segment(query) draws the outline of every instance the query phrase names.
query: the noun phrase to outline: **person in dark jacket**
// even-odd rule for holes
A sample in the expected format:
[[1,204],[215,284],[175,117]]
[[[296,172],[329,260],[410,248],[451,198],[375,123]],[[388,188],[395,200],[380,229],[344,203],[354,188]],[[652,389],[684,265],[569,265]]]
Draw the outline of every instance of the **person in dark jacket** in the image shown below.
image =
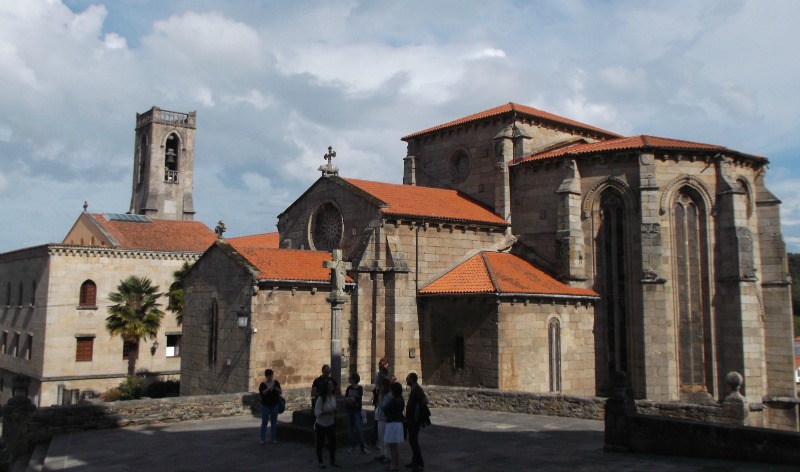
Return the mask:
[[407,375],[406,381],[410,389],[405,415],[406,422],[408,429],[409,444],[412,450],[412,461],[405,467],[412,468],[414,472],[424,470],[424,462],[421,454],[419,442],[419,434],[422,424],[420,417],[420,406],[427,405],[428,400],[423,389],[418,383],[418,377],[416,373],[412,372]]
[[262,420],[260,430],[260,441],[262,445],[266,443],[266,433],[268,421],[271,422],[271,443],[277,443],[277,421],[279,409],[279,397],[282,392],[280,384],[277,380],[274,380],[274,373],[272,369],[265,369],[265,381],[259,385],[259,392],[261,399],[261,416]]

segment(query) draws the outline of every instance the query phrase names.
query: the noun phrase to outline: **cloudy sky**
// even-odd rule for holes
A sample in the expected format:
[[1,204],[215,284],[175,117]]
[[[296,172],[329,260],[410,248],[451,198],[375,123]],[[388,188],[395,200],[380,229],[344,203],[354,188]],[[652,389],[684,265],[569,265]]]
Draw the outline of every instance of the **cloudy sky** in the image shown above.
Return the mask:
[[0,252],[51,242],[61,242],[87,200],[91,212],[126,212],[130,206],[135,116],[155,106],[181,112],[197,111],[194,196],[198,219],[212,227],[224,219],[230,236],[275,231],[276,216],[316,180],[328,145],[334,146],[341,175],[400,183],[405,146],[400,136],[511,101],[532,106],[625,135],[646,134],[717,144],[770,158],[768,186],[782,200],[784,235],[791,251],[800,253],[800,63],[797,52],[800,2],[788,0],[582,1],[334,1],[0,0]]

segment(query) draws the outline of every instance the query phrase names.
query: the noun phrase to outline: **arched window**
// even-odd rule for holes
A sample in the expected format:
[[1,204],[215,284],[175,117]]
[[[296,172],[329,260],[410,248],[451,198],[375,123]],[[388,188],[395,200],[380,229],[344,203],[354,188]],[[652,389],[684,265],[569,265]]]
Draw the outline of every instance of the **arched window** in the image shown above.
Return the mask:
[[549,388],[550,392],[557,392],[561,391],[561,332],[560,321],[556,318],[552,318],[549,323],[548,331],[549,357]]
[[32,289],[30,302],[31,306],[35,306],[36,290],[36,280],[33,280],[32,283]]
[[599,230],[597,236],[597,278],[596,282],[599,293],[603,294],[601,301],[601,315],[597,321],[596,331],[598,351],[598,381],[602,383],[607,381],[614,372],[619,371],[628,372],[628,321],[627,284],[628,276],[626,262],[625,225],[625,208],[620,193],[610,189],[604,192],[600,198]]
[[6,301],[6,306],[10,306],[11,304],[11,283],[9,282],[7,282]]
[[79,306],[84,307],[92,307],[96,306],[96,286],[94,282],[90,280],[86,280],[80,287],[79,300]]
[[687,187],[678,192],[673,207],[675,249],[676,299],[678,308],[680,380],[682,391],[694,392],[699,387],[706,388],[706,376],[704,322],[706,307],[706,291],[707,267],[705,217],[701,200]]
[[22,281],[20,281],[19,284],[19,291],[18,302],[18,306],[22,306],[23,304],[23,292],[24,290]]
[[170,182],[177,182],[178,180],[180,140],[176,134],[172,133],[167,138],[165,148],[164,164],[165,170],[165,181]]

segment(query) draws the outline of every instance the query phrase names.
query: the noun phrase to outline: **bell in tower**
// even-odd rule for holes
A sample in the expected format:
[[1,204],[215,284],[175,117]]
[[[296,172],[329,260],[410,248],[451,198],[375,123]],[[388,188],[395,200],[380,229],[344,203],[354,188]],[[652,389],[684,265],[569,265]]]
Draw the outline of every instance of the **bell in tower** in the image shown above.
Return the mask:
[[194,214],[192,190],[193,186],[193,153],[196,124],[196,112],[186,113],[167,111],[154,107],[150,110],[141,114],[137,113],[135,159],[133,185],[130,213],[150,216],[151,218],[192,221]]

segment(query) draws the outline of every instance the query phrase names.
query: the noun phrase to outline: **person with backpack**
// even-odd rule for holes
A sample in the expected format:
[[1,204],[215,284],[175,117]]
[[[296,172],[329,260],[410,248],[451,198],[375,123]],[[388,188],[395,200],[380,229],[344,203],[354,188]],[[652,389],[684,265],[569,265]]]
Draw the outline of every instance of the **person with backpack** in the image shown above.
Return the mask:
[[405,418],[408,429],[408,434],[409,444],[412,450],[412,461],[405,466],[416,472],[424,470],[424,462],[421,454],[419,442],[419,434],[421,427],[429,420],[423,415],[421,418],[422,411],[429,411],[427,407],[428,401],[426,394],[418,382],[418,377],[416,373],[412,372],[406,376],[406,382],[410,389],[405,412]]

